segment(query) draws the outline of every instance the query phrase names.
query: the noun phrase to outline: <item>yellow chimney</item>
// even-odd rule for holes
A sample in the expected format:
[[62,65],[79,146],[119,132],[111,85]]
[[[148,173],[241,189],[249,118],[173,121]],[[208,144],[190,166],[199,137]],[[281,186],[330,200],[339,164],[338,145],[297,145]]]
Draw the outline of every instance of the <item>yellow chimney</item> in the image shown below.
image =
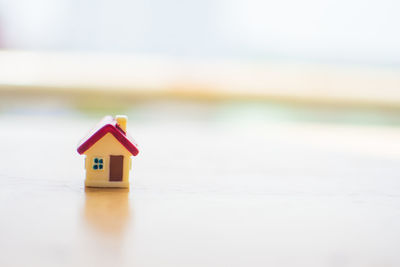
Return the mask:
[[115,118],[119,127],[126,133],[127,123],[127,116],[125,115],[117,115]]

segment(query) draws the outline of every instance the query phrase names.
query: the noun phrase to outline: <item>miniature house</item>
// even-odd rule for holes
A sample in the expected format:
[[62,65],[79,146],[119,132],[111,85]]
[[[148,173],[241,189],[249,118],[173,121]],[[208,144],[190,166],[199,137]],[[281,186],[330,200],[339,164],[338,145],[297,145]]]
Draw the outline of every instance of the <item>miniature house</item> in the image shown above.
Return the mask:
[[79,154],[85,154],[85,162],[86,176],[85,185],[89,187],[119,187],[124,188],[129,187],[129,172],[131,168],[131,157],[137,155],[139,151],[133,139],[128,136],[126,132],[127,116],[116,116],[115,119],[110,116],[106,116],[99,124],[79,145],[77,150]]

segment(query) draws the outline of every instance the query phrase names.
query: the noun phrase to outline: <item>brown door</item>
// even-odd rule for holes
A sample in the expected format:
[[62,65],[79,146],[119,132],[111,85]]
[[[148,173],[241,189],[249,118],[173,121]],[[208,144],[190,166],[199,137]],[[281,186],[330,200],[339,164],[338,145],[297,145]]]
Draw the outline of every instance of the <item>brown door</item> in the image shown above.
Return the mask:
[[112,181],[122,181],[123,175],[123,160],[124,156],[120,155],[111,155],[110,158],[110,171],[109,180]]

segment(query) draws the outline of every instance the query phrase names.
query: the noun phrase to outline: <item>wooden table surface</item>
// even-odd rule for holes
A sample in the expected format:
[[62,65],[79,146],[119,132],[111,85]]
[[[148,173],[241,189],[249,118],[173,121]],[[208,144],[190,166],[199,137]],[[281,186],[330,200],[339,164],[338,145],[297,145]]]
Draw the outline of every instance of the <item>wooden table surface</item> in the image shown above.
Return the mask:
[[101,117],[86,116],[73,112],[4,112],[0,116],[0,266],[292,266],[400,266],[400,128],[388,126],[269,121],[231,117],[230,119],[208,118],[203,111],[196,113],[172,109],[170,113],[153,113],[144,119],[134,117],[128,123],[128,129],[140,145],[141,153],[134,159],[131,190],[85,190],[83,183],[84,175],[83,158],[75,152],[76,144]]

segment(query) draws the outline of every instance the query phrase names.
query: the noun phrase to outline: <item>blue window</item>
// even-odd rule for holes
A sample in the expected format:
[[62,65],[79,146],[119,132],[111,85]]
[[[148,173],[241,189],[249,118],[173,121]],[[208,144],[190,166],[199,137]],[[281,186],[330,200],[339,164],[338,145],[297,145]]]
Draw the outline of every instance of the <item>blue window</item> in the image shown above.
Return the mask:
[[93,160],[93,169],[96,170],[102,170],[103,168],[103,158],[99,157],[95,157]]

